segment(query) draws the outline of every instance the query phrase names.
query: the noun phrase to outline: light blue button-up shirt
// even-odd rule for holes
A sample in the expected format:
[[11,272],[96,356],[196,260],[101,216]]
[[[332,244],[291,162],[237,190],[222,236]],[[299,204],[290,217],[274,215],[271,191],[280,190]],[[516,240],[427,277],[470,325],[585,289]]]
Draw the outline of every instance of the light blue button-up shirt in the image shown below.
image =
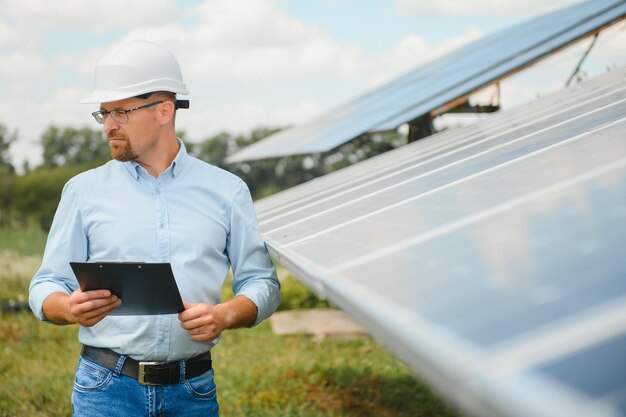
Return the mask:
[[[272,314],[280,302],[279,283],[260,233],[255,211],[248,188],[242,180],[227,172],[188,155],[181,140],[180,149],[171,166],[156,179],[137,163],[113,161],[73,177],[65,186],[48,238],[42,264],[30,285],[30,307],[41,320],[46,320],[41,308],[45,298],[55,291],[70,293],[79,287],[69,264],[70,261],[123,260],[139,260],[147,262],[167,262],[171,264],[182,299],[186,302],[216,304],[221,301],[221,288],[231,265],[234,273],[233,292],[251,299],[258,309],[255,325]],[[108,316],[92,327],[79,327],[79,342],[96,347],[105,347],[138,360],[157,360],[168,361],[191,357],[207,351],[216,343],[195,342],[180,325],[177,315],[154,315],[150,316]]]

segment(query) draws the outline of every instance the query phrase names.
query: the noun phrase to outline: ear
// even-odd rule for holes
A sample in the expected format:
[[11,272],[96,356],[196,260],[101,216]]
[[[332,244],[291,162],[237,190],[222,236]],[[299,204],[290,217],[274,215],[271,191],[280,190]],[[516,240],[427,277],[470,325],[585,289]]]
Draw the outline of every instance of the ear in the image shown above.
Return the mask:
[[173,102],[168,100],[166,100],[160,104],[159,109],[157,114],[159,119],[160,124],[163,125],[168,124],[174,118],[175,112],[175,106]]

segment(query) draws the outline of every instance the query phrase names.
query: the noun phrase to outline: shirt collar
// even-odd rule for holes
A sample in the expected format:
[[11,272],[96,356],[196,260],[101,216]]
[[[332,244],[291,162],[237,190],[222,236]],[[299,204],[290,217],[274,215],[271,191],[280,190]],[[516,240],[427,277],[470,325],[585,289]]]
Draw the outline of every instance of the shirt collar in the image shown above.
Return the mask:
[[181,172],[188,161],[189,160],[189,156],[185,146],[181,139],[176,138],[180,147],[178,152],[172,163],[171,170],[172,176],[175,178]]
[[[167,168],[165,172],[170,172],[173,178],[180,174],[187,162],[189,158],[189,156],[185,146],[181,139],[177,138],[180,147],[178,152],[171,165]],[[140,170],[143,169],[140,164],[135,161],[128,161],[122,163],[124,167],[127,171],[134,179],[138,181],[140,176]]]

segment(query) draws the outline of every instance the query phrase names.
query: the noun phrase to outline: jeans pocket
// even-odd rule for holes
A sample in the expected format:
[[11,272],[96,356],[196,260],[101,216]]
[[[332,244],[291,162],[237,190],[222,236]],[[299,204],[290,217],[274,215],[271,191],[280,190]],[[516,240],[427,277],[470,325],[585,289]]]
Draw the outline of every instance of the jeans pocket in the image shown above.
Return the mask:
[[112,371],[81,357],[79,360],[74,383],[76,391],[98,391],[104,389],[111,379],[113,373]]
[[201,398],[212,398],[216,396],[216,387],[214,379],[214,372],[212,368],[206,372],[196,377],[185,380],[184,384],[188,392],[192,394],[193,396]]

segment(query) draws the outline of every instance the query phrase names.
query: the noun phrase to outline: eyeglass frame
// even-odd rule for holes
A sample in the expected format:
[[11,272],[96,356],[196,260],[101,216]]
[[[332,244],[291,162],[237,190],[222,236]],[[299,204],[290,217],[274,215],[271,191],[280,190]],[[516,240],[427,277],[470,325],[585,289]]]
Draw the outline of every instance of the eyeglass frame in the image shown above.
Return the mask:
[[[151,107],[164,102],[164,100],[161,100],[150,103],[134,108],[129,109],[125,110],[118,110],[102,111],[102,110],[91,113],[94,118],[98,124],[104,124],[105,119],[107,115],[111,115],[114,121],[120,124],[128,123],[129,119],[128,114],[129,113],[145,108]],[[118,119],[118,115],[124,115],[126,120],[122,121]]]

